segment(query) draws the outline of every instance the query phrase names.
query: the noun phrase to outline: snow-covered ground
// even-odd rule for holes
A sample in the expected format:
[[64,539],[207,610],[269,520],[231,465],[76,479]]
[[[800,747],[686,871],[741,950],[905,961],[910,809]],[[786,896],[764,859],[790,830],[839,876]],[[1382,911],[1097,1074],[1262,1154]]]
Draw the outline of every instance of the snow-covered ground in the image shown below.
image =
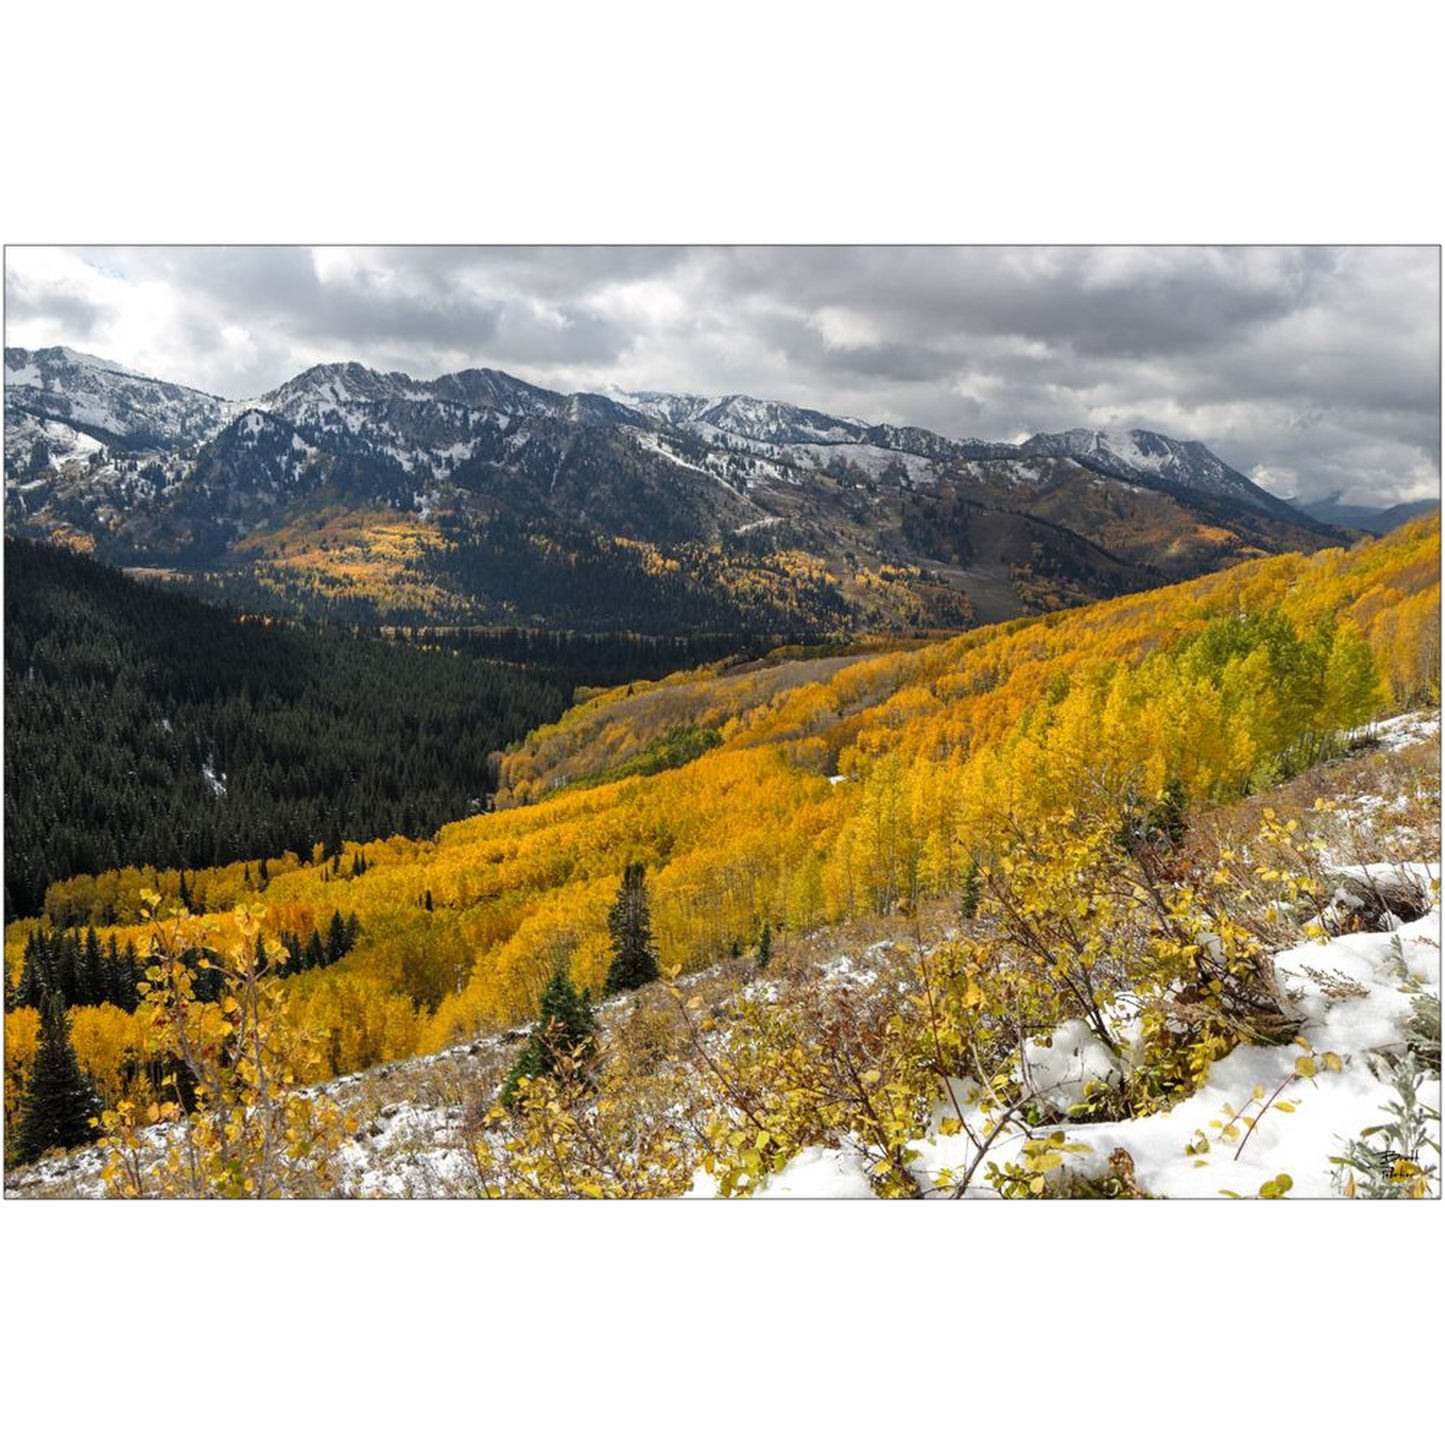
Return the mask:
[[1385,751],[1397,751],[1418,742],[1439,741],[1441,728],[1441,714],[1437,711],[1404,713],[1362,729],[1353,736],[1372,739],[1379,748]]
[[[1116,1122],[1045,1127],[1006,1133],[988,1152],[987,1160],[1001,1168],[1018,1162],[1028,1140],[1063,1133],[1060,1160],[1044,1177],[1056,1185],[1067,1170],[1094,1179],[1107,1172],[1119,1149],[1129,1153],[1138,1187],[1149,1195],[1178,1198],[1254,1197],[1282,1175],[1289,1175],[1288,1197],[1335,1197],[1342,1191],[1343,1176],[1332,1161],[1352,1139],[1389,1121],[1388,1107],[1398,1096],[1376,1066],[1403,1052],[1408,1022],[1423,991],[1438,995],[1440,984],[1439,869],[1432,865],[1378,866],[1368,871],[1381,882],[1425,882],[1437,900],[1424,916],[1387,932],[1357,933],[1302,944],[1276,955],[1276,966],[1300,1019],[1299,1041],[1276,1047],[1239,1047],[1211,1067],[1202,1088],[1167,1112]],[[1050,1046],[1027,1049],[1033,1091],[1063,1108],[1082,1099],[1087,1082],[1116,1080],[1120,1062],[1080,1024],[1055,1030]],[[814,1147],[803,1151],[757,1190],[756,1197],[866,1197],[870,1195],[866,1158],[859,1149]],[[931,1130],[911,1142],[912,1168],[924,1190],[938,1190],[939,1177],[958,1179],[975,1159],[968,1129],[948,1133],[937,1126],[956,1116],[940,1103]],[[966,1123],[978,1138],[989,1132],[984,1110],[968,1080],[955,1081]],[[968,1196],[993,1195],[983,1167],[974,1170]],[[714,1192],[713,1180],[700,1171],[691,1194],[704,1198]],[[1439,1119],[1433,1125],[1435,1149],[1424,1151],[1420,1164],[1438,1163]],[[1431,1078],[1425,1090],[1431,1107],[1439,1111],[1439,1079]]]

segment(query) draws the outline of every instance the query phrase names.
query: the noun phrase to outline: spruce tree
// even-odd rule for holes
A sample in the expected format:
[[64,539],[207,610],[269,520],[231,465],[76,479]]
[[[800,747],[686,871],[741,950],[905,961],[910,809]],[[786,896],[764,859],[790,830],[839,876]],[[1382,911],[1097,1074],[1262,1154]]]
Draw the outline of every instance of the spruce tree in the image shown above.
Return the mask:
[[116,1004],[127,1011],[134,1011],[138,1005],[139,999],[137,984],[139,969],[138,955],[134,941],[128,941],[122,956],[122,964],[118,979]]
[[328,931],[326,947],[327,962],[332,963],[337,962],[348,950],[349,944],[345,922],[338,910],[333,912]]
[[49,985],[49,956],[48,940],[42,930],[36,930],[27,940],[24,951],[21,977],[14,996],[14,1004],[18,1007],[39,1007]]
[[100,943],[94,926],[89,926],[86,932],[79,971],[77,1003],[98,1004],[107,1000],[105,965]]
[[24,1097],[14,1145],[14,1157],[18,1163],[30,1162],[52,1148],[70,1148],[90,1141],[95,1135],[89,1120],[100,1112],[101,1106],[89,1079],[81,1070],[71,1042],[69,1022],[62,997],[54,993],[47,995],[41,1009],[41,1028],[38,1051]]
[[981,886],[980,871],[976,860],[971,860],[965,872],[960,897],[960,914],[965,919],[972,919],[976,917],[981,900]]
[[67,1006],[76,996],[76,968],[78,953],[73,935],[64,934],[52,939],[52,967],[49,974],[48,988],[59,995]]
[[765,920],[760,934],[757,952],[757,961],[759,969],[766,968],[771,960],[772,946],[772,938],[770,921]]
[[501,1101],[507,1109],[513,1107],[521,1079],[556,1075],[559,1061],[569,1058],[582,1045],[590,1052],[596,1024],[589,990],[577,991],[565,964],[559,963],[542,993],[538,1019],[521,1054],[508,1075],[501,1093]]
[[648,896],[644,878],[645,864],[631,863],[626,866],[620,891],[609,912],[608,922],[613,952],[605,987],[608,994],[635,989],[660,977],[656,953],[651,934]]

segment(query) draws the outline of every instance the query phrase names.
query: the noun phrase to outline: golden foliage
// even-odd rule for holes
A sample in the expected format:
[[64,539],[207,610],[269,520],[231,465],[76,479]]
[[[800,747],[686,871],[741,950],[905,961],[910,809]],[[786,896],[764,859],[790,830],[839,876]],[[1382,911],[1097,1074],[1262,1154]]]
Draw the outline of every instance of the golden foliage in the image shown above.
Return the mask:
[[[336,1158],[345,1127],[354,1127],[326,1097],[298,1088],[301,1074],[314,1067],[312,1041],[287,1020],[276,989],[255,949],[265,909],[239,908],[234,917],[235,944],[222,954],[215,947],[215,928],[178,910],[153,924],[139,1015],[174,1062],[175,1075],[161,1079],[161,1097],[144,1107],[127,1097],[101,1113],[103,1177],[109,1192],[120,1197],[265,1198],[323,1195],[334,1190]],[[217,973],[224,988],[216,1002],[203,1002],[197,991],[198,968]],[[193,1099],[187,1100],[179,1074],[184,1071]],[[152,893],[145,901],[152,909],[162,901]],[[202,963],[187,961],[204,949]]]
[[[1437,517],[1352,549],[1266,559],[1166,589],[969,632],[941,642],[854,658],[791,659],[767,668],[703,669],[675,680],[596,695],[524,744],[505,764],[514,807],[447,826],[432,840],[366,841],[367,871],[355,878],[342,860],[288,859],[195,872],[188,880],[224,953],[246,937],[236,906],[263,899],[270,929],[306,934],[336,912],[361,919],[360,941],[339,964],[274,982],[292,1024],[318,1041],[296,1078],[316,1078],[446,1046],[485,1027],[528,1017],[559,952],[570,957],[576,983],[599,990],[606,972],[606,912],[627,862],[646,863],[662,971],[674,977],[752,944],[766,920],[777,930],[799,930],[955,892],[971,860],[999,857],[1009,829],[1063,813],[1099,790],[1151,804],[1173,785],[1194,799],[1226,799],[1309,763],[1382,708],[1439,699],[1439,523]],[[570,759],[588,773],[682,724],[719,729],[723,744],[670,772],[554,790]],[[137,920],[143,887],[172,898],[179,879],[142,869],[55,886],[46,908]],[[110,1023],[76,1030],[82,1062],[113,1082],[125,1047]],[[7,1029],[7,1093],[24,1072],[24,1034]],[[143,942],[148,925],[134,920],[103,931]],[[30,924],[6,934],[12,973]]]

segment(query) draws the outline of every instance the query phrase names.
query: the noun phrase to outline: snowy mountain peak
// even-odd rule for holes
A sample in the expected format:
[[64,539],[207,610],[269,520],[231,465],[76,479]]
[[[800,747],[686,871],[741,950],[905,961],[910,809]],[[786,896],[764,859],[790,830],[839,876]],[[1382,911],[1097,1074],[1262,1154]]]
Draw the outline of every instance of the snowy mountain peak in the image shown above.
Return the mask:
[[194,445],[214,434],[227,420],[226,403],[208,393],[145,376],[114,363],[61,346],[33,350],[7,347],[5,351],[5,379],[7,411],[19,417],[58,422],[97,441],[135,451],[170,449]]
[[142,374],[117,363],[63,346],[34,349],[5,347],[5,386],[44,386],[55,381],[66,368],[112,373],[118,376],[144,380],[151,380]]
[[[917,427],[877,424],[737,392],[711,396],[647,391],[562,394],[491,368],[469,368],[423,380],[345,360],[314,365],[261,397],[235,403],[139,374],[62,346],[35,351],[6,349],[6,395],[14,421],[6,434],[7,465],[15,477],[39,475],[47,459],[84,461],[92,443],[132,452],[177,452],[200,445],[251,413],[273,413],[307,432],[308,441],[382,468],[443,478],[480,457],[511,467],[517,450],[542,445],[551,462],[532,452],[528,465],[553,466],[568,448],[567,430],[634,432],[632,449],[667,457],[672,465],[731,484],[792,480],[816,468],[839,476],[858,472],[908,486],[926,485],[974,462],[1016,465],[1038,457],[1069,458],[1096,472],[1184,497],[1205,498],[1316,530],[1318,525],[1229,466],[1200,442],[1177,440],[1147,429],[1078,429],[1033,435],[1019,445],[953,438]],[[677,432],[687,432],[704,450],[678,449]]]
[[1163,483],[1192,493],[1219,498],[1282,518],[1298,520],[1300,513],[1221,460],[1199,441],[1180,441],[1149,430],[1096,430],[1077,428],[1058,433],[1033,435],[1018,447],[1020,455],[1069,456],[1099,470],[1132,481]]

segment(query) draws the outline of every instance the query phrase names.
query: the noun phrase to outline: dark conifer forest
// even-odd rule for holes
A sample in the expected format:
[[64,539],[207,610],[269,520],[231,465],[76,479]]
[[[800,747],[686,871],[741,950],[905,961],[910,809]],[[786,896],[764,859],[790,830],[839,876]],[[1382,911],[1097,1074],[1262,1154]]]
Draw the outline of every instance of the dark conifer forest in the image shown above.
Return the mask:
[[488,790],[488,755],[565,708],[578,679],[557,668],[529,668],[319,627],[248,618],[132,579],[110,568],[53,547],[5,540],[5,907],[7,919],[39,911],[48,882],[134,863],[190,867],[384,835],[425,833],[477,809]]

